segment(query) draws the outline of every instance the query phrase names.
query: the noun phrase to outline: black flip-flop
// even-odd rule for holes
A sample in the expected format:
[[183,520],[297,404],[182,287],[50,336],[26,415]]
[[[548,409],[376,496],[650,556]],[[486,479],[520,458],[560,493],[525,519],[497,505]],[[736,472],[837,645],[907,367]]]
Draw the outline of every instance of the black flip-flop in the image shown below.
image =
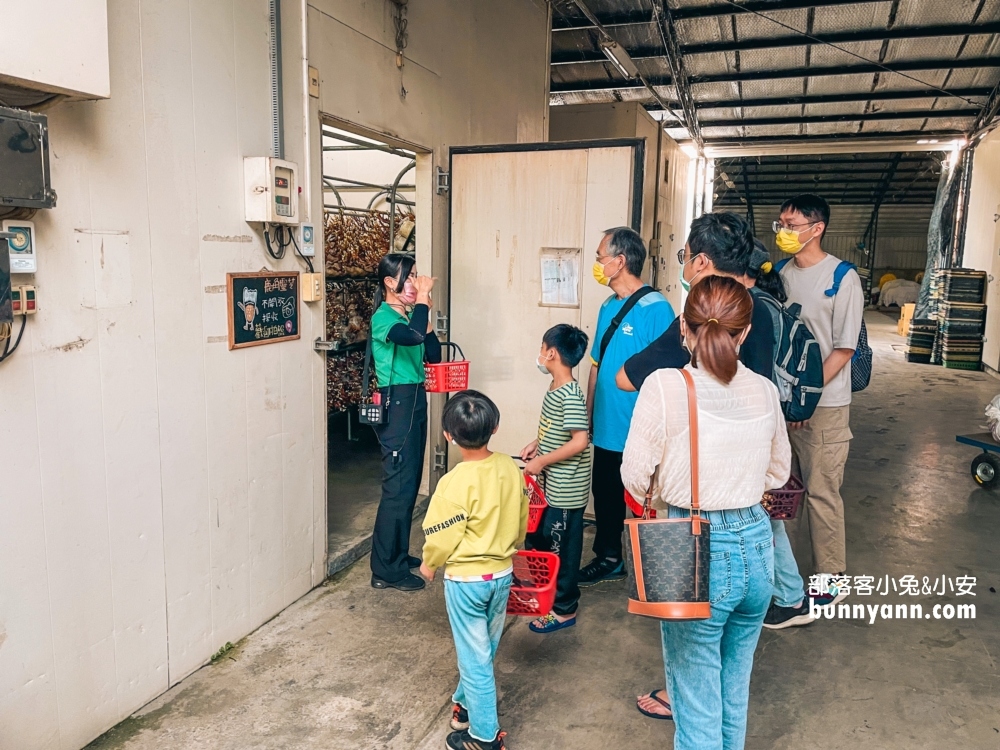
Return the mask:
[[671,711],[671,715],[667,716],[657,714],[644,710],[637,702],[636,707],[639,712],[648,717],[659,720],[673,720],[672,712],[672,708],[669,702],[659,697],[658,694],[666,691],[659,689],[649,692],[649,697],[664,707],[669,711]]

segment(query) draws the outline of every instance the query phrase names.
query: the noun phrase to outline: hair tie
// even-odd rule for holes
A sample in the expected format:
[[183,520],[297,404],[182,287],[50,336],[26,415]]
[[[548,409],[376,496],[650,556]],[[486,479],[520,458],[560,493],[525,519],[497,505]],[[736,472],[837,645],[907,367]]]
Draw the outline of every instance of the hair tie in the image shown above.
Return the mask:
[[773,268],[771,261],[767,261],[761,265],[760,268],[761,271],[766,274],[771,272]]
[[714,318],[711,318],[707,320],[706,323],[715,322],[713,323],[719,324],[719,320]]

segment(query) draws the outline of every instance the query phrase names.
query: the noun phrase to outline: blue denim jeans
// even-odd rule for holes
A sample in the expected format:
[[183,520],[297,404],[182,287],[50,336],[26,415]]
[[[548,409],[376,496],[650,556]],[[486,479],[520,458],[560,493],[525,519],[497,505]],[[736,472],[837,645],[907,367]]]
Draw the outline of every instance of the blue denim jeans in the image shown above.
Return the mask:
[[499,731],[496,687],[493,668],[494,659],[504,627],[509,590],[512,582],[512,575],[489,581],[463,582],[445,579],[444,585],[446,606],[456,648],[460,680],[452,699],[468,711],[470,723],[469,731],[473,738],[485,741],[494,741]]
[[771,527],[774,538],[774,600],[780,607],[792,607],[800,604],[804,597],[804,582],[800,574],[785,528],[785,522],[780,520],[771,520]]
[[[676,725],[673,750],[741,750],[744,746],[753,655],[773,591],[773,542],[769,517],[759,504],[749,508],[702,512],[711,525],[710,599],[711,618],[698,621],[661,621],[661,632],[667,685]],[[668,517],[685,517],[689,511],[671,507]]]

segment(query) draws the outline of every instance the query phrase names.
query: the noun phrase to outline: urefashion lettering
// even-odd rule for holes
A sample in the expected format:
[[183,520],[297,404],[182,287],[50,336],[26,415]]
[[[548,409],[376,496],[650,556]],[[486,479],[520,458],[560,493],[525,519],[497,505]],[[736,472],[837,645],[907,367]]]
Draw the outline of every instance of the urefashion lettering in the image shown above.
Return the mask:
[[424,529],[425,535],[430,535],[448,528],[467,519],[465,513],[460,513],[444,521]]

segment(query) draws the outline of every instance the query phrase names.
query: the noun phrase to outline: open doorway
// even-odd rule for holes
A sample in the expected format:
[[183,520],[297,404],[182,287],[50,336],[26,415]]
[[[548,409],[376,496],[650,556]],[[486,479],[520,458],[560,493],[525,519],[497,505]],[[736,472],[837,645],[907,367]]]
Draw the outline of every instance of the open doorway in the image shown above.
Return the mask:
[[[328,551],[331,570],[342,567],[366,551],[365,539],[370,536],[380,496],[381,476],[380,445],[372,428],[358,422],[358,407],[362,400],[362,384],[365,355],[377,281],[377,264],[387,252],[416,253],[416,152],[325,121],[322,125],[326,331],[327,349],[328,490]],[[372,367],[370,390],[378,387]]]

